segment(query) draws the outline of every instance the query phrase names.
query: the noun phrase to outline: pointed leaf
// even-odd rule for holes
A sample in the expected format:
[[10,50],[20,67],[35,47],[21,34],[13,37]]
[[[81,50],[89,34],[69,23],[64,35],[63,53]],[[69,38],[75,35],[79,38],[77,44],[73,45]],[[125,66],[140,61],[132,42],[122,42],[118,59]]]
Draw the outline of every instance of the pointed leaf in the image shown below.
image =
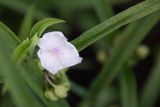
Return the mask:
[[0,31],[0,50],[1,48],[0,55],[0,60],[1,58],[0,65],[0,69],[1,67],[0,73],[4,78],[7,83],[11,93],[12,97],[12,98],[14,102],[17,106],[18,107],[43,107],[43,105],[36,97],[32,92],[32,91],[27,84],[20,72],[24,72],[14,64],[11,58],[10,54],[5,46],[9,45],[2,41],[1,37],[7,34],[5,33]]
[[11,31],[4,23],[0,21],[0,30],[8,34],[4,37],[6,37],[8,41],[10,41],[14,48],[15,46],[16,48],[16,44],[17,46],[20,42],[19,38],[14,34],[15,33]]
[[60,23],[63,23],[64,21],[59,19],[53,18],[48,18],[44,19],[36,23],[33,27],[30,33],[30,37],[33,37],[31,36],[35,35],[36,32],[37,34],[37,36],[40,37],[42,33],[43,33],[46,28],[52,25]]
[[28,36],[29,38],[29,32],[30,34],[31,27],[33,23],[34,15],[35,5],[33,4],[27,11],[22,22],[19,33],[18,35],[21,40],[23,40],[27,38]]
[[87,47],[98,40],[107,35],[113,31],[127,24],[139,19],[160,9],[160,0],[147,0],[145,1],[140,3],[118,14],[103,22],[89,30],[79,36],[79,37],[72,41],[72,42],[76,47],[79,51],[80,51]]

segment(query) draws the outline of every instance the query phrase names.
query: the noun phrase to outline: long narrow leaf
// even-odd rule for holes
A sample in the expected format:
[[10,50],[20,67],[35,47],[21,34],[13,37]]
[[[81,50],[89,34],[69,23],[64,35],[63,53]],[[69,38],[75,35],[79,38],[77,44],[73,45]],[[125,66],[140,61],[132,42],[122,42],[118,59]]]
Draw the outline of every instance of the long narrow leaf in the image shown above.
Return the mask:
[[11,43],[14,47],[15,46],[20,43],[20,41],[18,37],[14,34],[15,33],[11,31],[5,24],[0,21],[0,30],[6,33],[7,33],[6,38],[8,38],[8,39]]
[[148,81],[145,86],[143,90],[142,89],[142,94],[140,102],[140,107],[154,107],[155,102],[157,97],[158,97],[158,95],[160,92],[160,82],[159,84],[160,78],[160,52],[159,50],[158,57],[156,58],[156,62],[152,70],[151,71],[151,75],[149,77]]
[[94,0],[94,4],[95,10],[100,21],[103,21],[107,19],[112,16],[113,16],[113,11],[111,1],[98,0]]
[[51,101],[46,98],[45,98],[44,94],[45,90],[43,89],[47,88],[45,86],[45,81],[44,74],[40,69],[32,58],[28,56],[26,59],[25,63],[22,64],[24,72],[22,72],[23,77],[24,77],[31,88],[35,93],[47,107],[68,107],[68,103],[67,105],[66,101],[62,100],[57,101],[55,102],[56,101]]
[[122,71],[120,76],[119,78],[120,82],[121,96],[122,106],[125,107],[138,107],[138,103],[137,90],[136,82],[135,77],[132,70],[129,70],[131,69],[127,67],[123,67],[125,68],[121,70],[124,70]]
[[[132,30],[130,30],[129,35],[128,33],[125,37],[125,41],[119,45],[119,46],[114,49],[112,54],[109,58],[105,65],[100,74],[93,83],[92,86],[92,94],[94,94],[98,93],[106,82],[109,83],[112,81],[119,72],[122,67],[127,59],[129,58],[134,51],[137,46],[143,39],[146,35],[158,21],[159,21],[160,17],[159,11],[157,11],[149,16],[144,18],[137,22],[130,25],[132,28]],[[137,29],[140,25],[141,27],[138,29]],[[146,25],[147,23],[147,27]],[[136,33],[135,31],[136,29]]]
[[[63,100],[59,100],[61,101],[54,102],[47,100],[44,96],[44,91],[43,89],[45,88],[44,84],[45,78],[44,80],[44,75],[38,67],[39,66],[36,66],[33,60],[33,59],[28,59],[28,57],[24,65],[21,65],[21,69],[24,69],[22,70],[15,68],[18,70],[13,69],[13,71],[14,75],[13,74],[9,74],[7,75],[11,75],[15,76],[18,80],[15,79],[11,81],[14,86],[14,84],[13,82],[22,81],[22,82],[26,80],[25,85],[26,83],[28,88],[27,89],[28,91],[32,91],[33,90],[34,94],[33,93],[30,94],[35,95],[37,95],[36,99],[37,97],[41,102],[42,100],[41,105],[44,106],[42,105],[46,105],[48,107],[59,107],[63,106],[64,107],[68,107],[68,104]],[[16,96],[14,95],[13,98],[18,100],[22,103],[20,107],[26,102],[28,102],[29,103],[22,107],[25,107],[31,107],[29,106],[32,102],[26,98],[25,93],[28,95],[31,95],[26,92],[21,93],[22,91],[26,91],[22,89],[19,87],[25,88],[26,86],[21,85],[21,83],[16,83],[20,86],[15,89],[19,92],[20,92],[21,96]],[[11,57],[11,52],[10,54],[11,49],[7,48],[8,45],[6,41],[7,41],[5,37],[4,39],[6,33],[2,32],[0,32],[0,41],[3,41],[2,43],[7,45],[1,45],[1,52],[5,52],[2,50],[2,46],[7,50],[10,57]],[[14,64],[6,65],[5,63],[3,64],[1,64],[1,69],[3,65],[4,66],[9,69],[10,65],[16,65]],[[0,57],[1,61],[0,63],[3,63],[3,60],[1,55]],[[25,79],[24,80],[20,80],[18,79],[19,77],[20,74],[20,79],[21,78]],[[8,81],[8,79],[4,78],[3,82],[4,81]],[[1,71],[2,72],[6,72],[3,68]],[[10,88],[9,86],[9,88],[12,92],[12,87]],[[32,104],[34,106],[32,107],[37,107],[36,105]],[[33,98],[28,98],[34,101]],[[15,92],[14,94],[19,94],[19,93]],[[36,104],[37,102],[37,98],[35,102]],[[25,98],[21,98],[23,95],[24,97]],[[4,73],[3,77],[5,77],[5,75]],[[21,101],[23,100],[25,100],[25,102]],[[31,96],[31,97],[35,97],[36,96]],[[29,60],[29,64],[27,61]],[[41,106],[37,106],[39,107],[41,107]],[[22,72],[19,74],[18,73]],[[7,83],[8,86],[8,82]],[[20,100],[18,99],[20,98]],[[30,66],[31,65],[33,66]],[[17,73],[14,73],[15,72]],[[10,84],[9,85],[10,87]],[[16,88],[16,85],[15,86]]]
[[37,32],[37,36],[40,37],[40,36],[44,31],[46,28],[54,24],[63,23],[64,21],[59,19],[53,18],[47,18],[45,19],[44,19],[36,23],[33,27],[30,33],[30,35],[31,37],[35,35]]
[[[94,4],[95,10],[100,21],[101,22],[113,16],[114,15],[113,8],[111,1],[107,0],[109,1],[99,0],[94,0]],[[97,41],[95,45],[95,47],[96,49],[101,51],[103,52],[104,50],[104,53],[112,42],[114,37],[117,35],[118,31],[117,30],[111,33],[107,36],[106,36],[102,39],[99,40],[101,41]]]
[[23,40],[27,38],[28,36],[29,38],[29,32],[30,34],[31,27],[33,23],[34,15],[35,5],[33,4],[27,11],[22,22],[22,24],[20,28],[19,34],[18,35],[21,40]]
[[85,48],[98,40],[103,37],[107,35],[113,31],[127,24],[143,17],[154,12],[160,9],[160,1],[158,0],[147,0],[132,7],[122,12],[107,20],[98,25],[87,31],[74,40],[72,42],[80,52],[82,50]]
[[84,97],[88,94],[87,93],[86,88],[85,90],[82,86],[75,84],[77,83],[71,82],[71,90],[79,96],[83,98]]
[[[28,86],[26,82],[22,76],[18,71],[22,71],[20,69],[16,67],[14,63],[12,62],[10,54],[6,48],[4,47],[8,45],[0,39],[0,49],[1,49],[0,54],[0,60],[1,58],[0,64],[0,68],[1,68],[0,72],[4,77],[4,78],[8,85],[11,92],[11,93],[13,100],[18,107],[43,107],[43,104],[36,99],[36,98]],[[0,37],[1,39],[1,37],[7,35],[3,32],[0,32]]]
[[[105,86],[110,84],[121,70],[123,66],[127,60],[132,54],[137,46],[143,39],[145,36],[158,21],[159,21],[160,17],[159,11],[157,11],[149,16],[142,19],[134,23],[129,26],[129,29],[133,29],[131,30],[127,30],[127,35],[125,35],[125,40],[115,48],[113,50],[112,54],[107,61],[106,64],[102,70],[100,74],[93,82],[91,86],[91,90],[89,94],[88,95],[88,101],[91,102],[95,97],[103,88]],[[140,25],[141,27],[138,29],[137,29]],[[146,25],[147,23],[147,27]],[[126,34],[125,32],[124,34]],[[135,31],[136,30],[136,33]]]
[[[3,6],[15,11],[22,13],[25,13],[30,6],[30,5],[23,2],[24,1],[16,0],[0,0],[0,6]],[[39,10],[35,10],[35,17],[36,19],[40,19],[45,18],[50,16],[44,12]]]

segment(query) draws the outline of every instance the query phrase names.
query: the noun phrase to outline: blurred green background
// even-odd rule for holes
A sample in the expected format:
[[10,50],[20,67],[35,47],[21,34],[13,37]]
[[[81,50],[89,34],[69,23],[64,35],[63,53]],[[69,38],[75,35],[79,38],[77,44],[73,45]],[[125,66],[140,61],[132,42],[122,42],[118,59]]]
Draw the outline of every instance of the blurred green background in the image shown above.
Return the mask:
[[[83,62],[80,64],[70,68],[67,74],[71,82],[72,87],[66,99],[71,107],[89,107],[86,102],[91,102],[95,107],[160,107],[160,83],[159,85],[160,77],[160,53],[159,49],[160,45],[160,24],[158,20],[150,24],[145,22],[150,22],[154,18],[154,15],[148,19],[145,17],[138,21],[132,23],[124,26],[117,30],[111,33],[109,37],[108,36],[101,39],[92,45],[88,47],[84,50],[79,53],[83,58]],[[71,41],[80,35],[84,32],[95,26],[105,20],[143,1],[144,0],[0,0],[0,20],[19,36],[23,35],[20,28],[23,24],[26,15],[30,16],[29,17],[30,23],[24,23],[28,26],[33,26],[36,22],[40,20],[48,17],[52,17],[62,19],[66,21],[66,23],[53,26],[49,27],[45,32],[50,31],[62,31],[69,40]],[[92,89],[92,83],[98,75],[102,72],[106,70],[110,71],[114,71],[114,67],[119,73],[113,80],[112,77],[107,77],[109,82],[103,84],[104,87],[98,95],[97,94],[93,100],[91,97],[90,101],[87,101],[88,97],[89,90]],[[134,41],[139,41],[140,44],[136,46],[132,53],[126,52],[128,58],[120,69],[119,68],[120,64],[119,59],[125,57],[121,54],[124,50],[120,48],[129,49],[133,47],[127,44],[133,42],[129,40],[129,35],[137,38],[141,35],[145,35],[139,40],[135,39]],[[8,93],[0,95],[0,107],[16,107],[13,101]],[[3,84],[1,84],[0,88],[3,92]],[[32,9],[32,5],[36,5],[34,9]],[[119,56],[117,54],[113,54],[119,51]],[[110,57],[114,57],[112,62]],[[155,16],[158,16],[158,11],[157,13]],[[91,93],[92,97],[95,95]],[[126,43],[126,45],[121,43]],[[114,63],[117,62],[117,65]]]

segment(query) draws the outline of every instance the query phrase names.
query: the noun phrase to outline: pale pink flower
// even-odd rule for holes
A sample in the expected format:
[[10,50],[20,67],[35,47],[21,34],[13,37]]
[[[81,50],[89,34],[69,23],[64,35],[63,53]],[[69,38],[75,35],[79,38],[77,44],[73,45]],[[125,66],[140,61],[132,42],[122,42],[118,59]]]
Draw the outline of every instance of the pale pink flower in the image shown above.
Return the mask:
[[42,38],[39,39],[38,45],[40,49],[38,50],[37,54],[40,60],[42,67],[46,69],[48,71],[53,74],[55,74],[59,71],[65,68],[75,65],[79,63],[81,63],[82,59],[79,55],[79,54],[76,48],[69,42],[68,42],[66,37],[61,32],[57,31],[52,31],[54,32],[50,32],[43,35]]

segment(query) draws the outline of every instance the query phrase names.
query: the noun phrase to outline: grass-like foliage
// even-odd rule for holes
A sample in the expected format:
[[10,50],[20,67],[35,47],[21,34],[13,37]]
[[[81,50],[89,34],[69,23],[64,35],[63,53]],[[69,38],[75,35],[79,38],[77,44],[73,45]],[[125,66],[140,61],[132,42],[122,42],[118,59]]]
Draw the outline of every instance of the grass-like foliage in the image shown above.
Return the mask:
[[[91,82],[89,88],[87,89],[71,80],[71,91],[79,96],[82,100],[78,102],[78,107],[113,107],[115,104],[115,107],[154,107],[160,91],[160,87],[159,83],[160,79],[160,55],[159,48],[155,48],[155,63],[152,64],[152,68],[143,88],[141,88],[139,92],[136,76],[134,72],[133,66],[137,65],[140,60],[146,57],[148,51],[140,45],[147,35],[160,20],[160,0],[146,0],[135,5],[117,14],[114,13],[113,6],[129,2],[129,0],[111,0],[68,0],[67,2],[60,0],[52,0],[40,3],[35,1],[30,7],[29,3],[31,0],[27,1],[27,0],[22,1],[18,0],[0,0],[0,6],[5,9],[9,9],[18,13],[25,13],[23,20],[20,25],[19,34],[15,33],[0,20],[0,80],[1,84],[0,89],[2,89],[1,96],[0,107],[70,107],[70,104],[65,99],[61,98],[55,101],[49,99],[55,97],[50,93],[49,98],[45,96],[45,91],[52,87],[47,86],[45,74],[39,63],[36,52],[37,52],[37,44],[39,39],[47,28],[54,30],[59,28],[66,32],[70,32],[67,24],[71,22],[75,14],[74,9],[89,8],[93,7],[97,17],[90,15],[90,11],[87,13],[80,12],[78,22],[80,29],[89,29],[71,41],[72,44],[76,47],[79,52],[87,50],[87,46],[92,46],[94,51],[97,55],[97,59],[101,64],[100,70]],[[54,6],[58,10],[58,15],[60,15],[61,19],[55,18],[48,18],[51,16],[42,10],[54,8]],[[79,65],[80,70],[92,68],[92,64],[84,60],[84,64]],[[60,77],[62,81],[69,81],[65,73],[64,76]],[[33,24],[35,19],[39,21]],[[40,5],[42,9],[36,8]],[[94,53],[90,52],[91,56]],[[73,75],[78,77],[80,75]],[[96,22],[99,20],[99,24]],[[43,6],[43,4],[48,6]],[[116,85],[112,83],[116,83]]]

